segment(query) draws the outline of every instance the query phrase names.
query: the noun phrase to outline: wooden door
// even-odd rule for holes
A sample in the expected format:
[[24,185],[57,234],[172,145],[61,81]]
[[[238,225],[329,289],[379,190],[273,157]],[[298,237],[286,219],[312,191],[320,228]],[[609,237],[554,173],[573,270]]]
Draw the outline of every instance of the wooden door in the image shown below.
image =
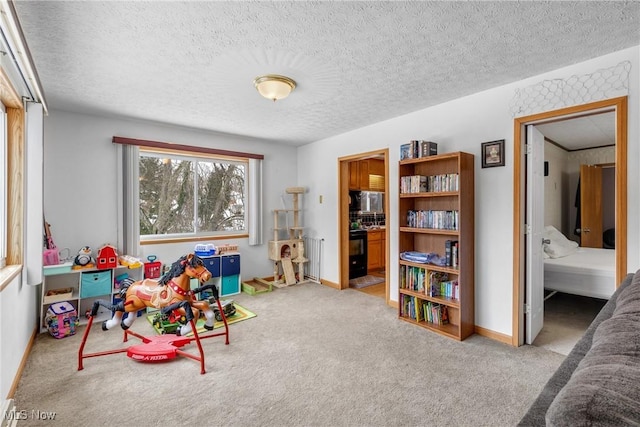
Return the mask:
[[580,229],[581,241],[581,247],[603,248],[603,236],[602,183],[602,169],[600,166],[588,165],[580,165],[580,217],[581,225]]
[[368,251],[367,256],[368,262],[367,269],[369,272],[379,270],[382,266],[380,261],[384,256],[383,246],[381,238],[383,232],[377,230],[373,231],[369,231],[367,236],[368,240]]

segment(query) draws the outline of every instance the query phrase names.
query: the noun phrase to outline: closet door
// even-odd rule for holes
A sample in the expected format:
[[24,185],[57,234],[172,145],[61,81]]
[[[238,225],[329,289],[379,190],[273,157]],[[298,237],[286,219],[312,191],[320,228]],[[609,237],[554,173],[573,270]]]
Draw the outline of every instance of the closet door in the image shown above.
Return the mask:
[[602,226],[603,222],[602,193],[602,167],[590,165],[580,165],[580,185],[581,247],[603,248],[603,230]]

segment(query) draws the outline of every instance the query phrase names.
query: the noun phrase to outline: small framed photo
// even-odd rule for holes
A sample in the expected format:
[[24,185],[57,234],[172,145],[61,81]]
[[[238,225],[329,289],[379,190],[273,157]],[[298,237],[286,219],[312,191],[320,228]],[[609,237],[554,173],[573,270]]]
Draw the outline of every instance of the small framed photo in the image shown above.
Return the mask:
[[494,141],[486,142],[481,144],[481,148],[482,168],[501,166],[505,166],[505,155],[504,150],[505,140],[498,140]]

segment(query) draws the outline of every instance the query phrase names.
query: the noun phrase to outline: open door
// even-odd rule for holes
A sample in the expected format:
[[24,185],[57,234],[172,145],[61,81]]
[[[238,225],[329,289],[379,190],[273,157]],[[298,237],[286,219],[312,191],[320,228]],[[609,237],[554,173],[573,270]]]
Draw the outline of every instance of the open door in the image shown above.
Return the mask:
[[530,225],[526,207],[529,185],[526,181],[529,173],[527,165],[529,156],[525,155],[525,143],[527,136],[528,125],[543,124],[552,121],[560,121],[582,116],[594,115],[611,112],[615,113],[615,194],[614,202],[615,208],[615,232],[616,284],[620,283],[628,273],[627,266],[627,217],[628,213],[627,198],[627,165],[628,101],[627,96],[613,98],[514,118],[514,129],[513,154],[514,166],[513,245],[514,249],[513,290],[512,345],[519,346],[530,340],[532,334],[528,334],[526,325],[532,325],[531,314],[524,312],[536,310],[536,299],[530,293],[529,273],[534,262],[527,262],[530,250],[527,231]]
[[528,188],[526,200],[526,222],[528,229],[525,239],[526,252],[531,255],[526,257],[525,331],[527,344],[532,344],[543,327],[544,313],[544,276],[543,253],[544,211],[544,136],[532,125],[526,125],[527,148],[526,163],[527,184]]
[[580,246],[584,247],[599,248],[603,248],[603,217],[602,194],[602,167],[594,165],[583,165],[580,166],[580,219],[581,223],[580,232]]

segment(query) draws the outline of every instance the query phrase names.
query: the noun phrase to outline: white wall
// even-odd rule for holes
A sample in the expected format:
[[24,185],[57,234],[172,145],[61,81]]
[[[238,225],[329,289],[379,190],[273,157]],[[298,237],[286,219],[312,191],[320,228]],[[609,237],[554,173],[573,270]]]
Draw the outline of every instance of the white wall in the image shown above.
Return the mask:
[[564,219],[567,215],[562,216],[566,211],[564,208],[569,197],[568,178],[566,171],[567,159],[568,152],[551,143],[545,141],[545,160],[549,166],[549,174],[544,179],[544,224],[553,226],[568,237],[568,225]]
[[[264,188],[263,245],[249,247],[247,238],[212,241],[215,245],[225,243],[238,244],[241,254],[241,275],[243,279],[273,275],[273,264],[268,260],[267,243],[271,235],[272,210],[279,208],[280,198],[286,187],[297,186],[296,150],[290,146],[233,136],[146,122],[108,118],[53,110],[45,120],[45,186],[44,209],[46,219],[50,223],[54,241],[59,248],[70,248],[74,256],[82,246],[89,245],[95,250],[105,243],[117,244],[117,223],[116,146],[111,142],[113,136],[160,141],[252,153],[263,154],[263,184]],[[146,245],[141,247],[142,257],[154,253],[162,262],[171,263],[184,254],[193,251],[195,242],[178,244]]]
[[0,293],[0,398],[3,399],[7,396],[15,378],[18,369],[27,349],[31,337],[37,324],[38,311],[37,304],[40,286],[31,286],[23,283],[22,276],[27,273],[24,272],[15,277]]
[[[325,238],[325,249],[323,255],[323,278],[339,283],[338,236],[338,157],[390,147],[390,180],[398,181],[399,146],[413,139],[437,141],[439,152],[466,151],[476,155],[476,216],[475,220],[476,258],[475,297],[476,325],[503,334],[512,335],[513,241],[513,118],[508,107],[515,96],[515,91],[546,79],[565,79],[573,75],[587,74],[603,68],[608,68],[627,60],[632,63],[629,86],[628,173],[628,271],[634,271],[640,266],[638,241],[640,226],[639,222],[640,194],[638,181],[639,139],[640,89],[639,56],[640,46],[628,49],[548,73],[442,104],[307,145],[298,149],[298,163],[305,166],[299,169],[298,184],[309,187],[311,201],[307,221],[312,227],[311,234]],[[390,229],[390,296],[397,302],[398,252],[398,185],[390,185],[390,211],[387,216],[387,225]],[[481,169],[479,155],[481,142],[506,139],[506,167]],[[324,204],[318,204],[318,195],[324,195]]]

